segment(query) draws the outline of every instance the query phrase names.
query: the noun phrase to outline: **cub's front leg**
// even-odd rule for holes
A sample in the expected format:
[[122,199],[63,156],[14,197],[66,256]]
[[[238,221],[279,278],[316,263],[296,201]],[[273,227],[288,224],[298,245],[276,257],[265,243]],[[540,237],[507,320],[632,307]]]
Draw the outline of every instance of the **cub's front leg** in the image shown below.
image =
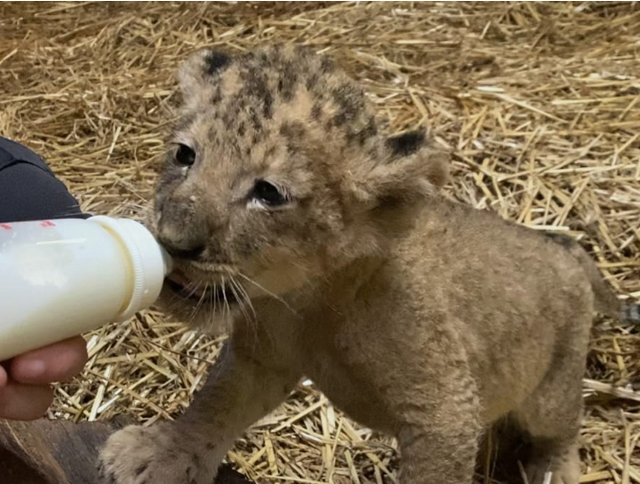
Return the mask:
[[438,405],[423,409],[422,415],[413,422],[403,425],[397,436],[401,454],[400,469],[400,484],[472,484],[473,476],[482,428],[477,417],[479,409],[470,402],[456,401],[462,395],[452,395],[452,399],[443,400]]
[[437,424],[420,427],[406,427],[399,433],[398,438],[401,455],[400,484],[472,484],[480,434],[475,422],[469,421],[462,417],[457,425],[441,426]]
[[253,359],[254,355],[241,351],[230,342],[225,347],[217,363],[212,367],[207,382],[185,414],[174,422],[165,422],[146,428],[139,426],[130,426],[116,433],[110,437],[100,455],[100,471],[105,483],[122,484],[212,484],[222,459],[244,430],[283,401],[298,381],[298,376],[294,371],[278,370]]
[[466,370],[452,371],[451,366],[448,371],[430,380],[428,384],[416,384],[414,393],[410,392],[405,393],[404,401],[397,402],[401,420],[404,422],[397,433],[401,456],[400,477],[400,484],[472,484],[478,449],[483,429],[480,416],[481,410],[475,383]]

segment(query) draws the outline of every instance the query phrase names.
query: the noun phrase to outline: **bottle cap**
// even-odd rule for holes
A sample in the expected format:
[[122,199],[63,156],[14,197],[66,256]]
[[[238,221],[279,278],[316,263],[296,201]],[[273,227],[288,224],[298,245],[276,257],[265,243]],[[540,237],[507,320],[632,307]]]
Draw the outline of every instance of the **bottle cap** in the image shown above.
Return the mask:
[[145,226],[140,223],[129,219],[118,219],[102,216],[93,216],[89,220],[100,224],[116,236],[127,250],[133,269],[133,288],[129,304],[118,316],[116,321],[123,321],[129,319],[137,312],[152,305],[160,294],[165,276],[172,270],[172,260]]

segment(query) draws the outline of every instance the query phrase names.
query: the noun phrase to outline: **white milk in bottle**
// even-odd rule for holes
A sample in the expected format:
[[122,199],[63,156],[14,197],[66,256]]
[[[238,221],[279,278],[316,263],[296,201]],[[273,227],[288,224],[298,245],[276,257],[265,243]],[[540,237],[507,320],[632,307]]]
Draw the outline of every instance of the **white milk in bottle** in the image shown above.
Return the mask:
[[94,329],[106,323],[126,320],[138,311],[151,305],[159,297],[164,278],[171,270],[171,260],[147,229],[141,224],[132,220],[97,216],[87,219],[69,219],[8,223],[0,223],[0,362],[23,353]]

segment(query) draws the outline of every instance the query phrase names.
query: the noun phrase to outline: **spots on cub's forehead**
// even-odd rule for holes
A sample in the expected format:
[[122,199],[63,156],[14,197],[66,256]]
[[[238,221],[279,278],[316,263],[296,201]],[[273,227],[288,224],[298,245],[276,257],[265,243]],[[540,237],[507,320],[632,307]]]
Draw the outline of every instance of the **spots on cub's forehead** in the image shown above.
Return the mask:
[[410,132],[391,137],[387,139],[387,145],[394,154],[401,156],[407,156],[417,151],[425,142],[425,134],[421,131],[414,132]]
[[311,118],[316,121],[320,120],[320,118],[323,112],[323,108],[322,106],[319,102],[315,102],[311,110]]
[[273,116],[273,99],[272,95],[270,91],[268,91],[265,95],[263,101],[263,116],[267,119],[271,119]]
[[333,119],[333,124],[338,127],[354,120],[357,115],[364,107],[365,102],[361,92],[358,91],[351,86],[345,83],[335,88],[331,93],[334,101],[338,107],[338,111],[336,115]]
[[267,159],[268,159],[275,155],[275,154],[277,150],[277,145],[273,144],[271,144],[266,148],[264,156],[266,160]]
[[227,54],[223,52],[215,51],[211,51],[206,54],[205,59],[205,66],[208,74],[213,75],[231,62],[231,57]]
[[212,143],[218,149],[238,143],[244,153],[249,145],[256,145],[270,139],[284,140],[283,148],[291,150],[303,143],[311,142],[310,137],[323,137],[340,145],[353,145],[366,151],[371,148],[370,139],[376,139],[377,127],[372,106],[368,105],[363,89],[343,73],[329,57],[316,55],[309,47],[275,46],[233,56],[218,52],[208,53],[201,72],[204,78],[200,85],[206,94],[205,101],[189,106],[200,115],[196,120],[184,117],[181,127],[188,127],[190,123],[211,125],[217,127],[203,143]]
[[303,141],[306,135],[306,129],[305,125],[301,122],[297,121],[290,121],[282,124],[280,128],[279,132],[285,139],[287,143],[287,147],[289,150],[293,149],[295,145]]
[[331,73],[335,71],[335,65],[333,61],[330,58],[326,57],[322,57],[321,62],[321,69],[322,73],[327,74]]
[[251,106],[248,108],[249,112],[251,125],[254,131],[258,132],[262,132],[263,126],[262,122],[257,110],[256,110],[255,106]]
[[308,91],[313,91],[316,87],[318,84],[320,80],[320,73],[318,72],[313,72],[311,73],[310,73],[305,82],[305,86]]
[[235,96],[237,99],[236,103],[239,108],[248,103],[256,104],[256,102],[261,105],[262,115],[267,119],[271,119],[273,112],[273,96],[269,84],[269,71],[259,65],[251,65],[241,68],[239,73],[239,77],[242,87]]
[[290,102],[293,98],[297,89],[298,77],[298,73],[292,61],[284,61],[281,65],[280,75],[278,81],[278,92],[284,102]]
[[214,89],[210,99],[210,104],[215,104],[219,103],[222,99],[222,87],[219,83]]

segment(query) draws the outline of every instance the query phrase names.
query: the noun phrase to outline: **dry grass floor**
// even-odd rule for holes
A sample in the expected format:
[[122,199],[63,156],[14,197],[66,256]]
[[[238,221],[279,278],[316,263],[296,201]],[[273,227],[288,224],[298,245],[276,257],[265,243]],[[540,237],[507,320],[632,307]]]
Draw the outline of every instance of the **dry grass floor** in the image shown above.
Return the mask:
[[[197,46],[219,45],[237,53],[271,41],[304,42],[332,55],[366,86],[382,117],[387,117],[393,130],[424,123],[432,129],[441,145],[452,149],[454,181],[446,190],[456,198],[529,225],[567,232],[579,238],[595,257],[612,284],[625,296],[640,298],[640,4],[627,2],[541,3],[366,3],[125,3],[0,3],[0,133],[26,143],[44,155],[89,211],[134,216],[149,198],[167,124],[173,116],[176,65]],[[219,343],[192,333],[157,312],[149,311],[124,324],[107,326],[88,336],[91,360],[83,376],[58,388],[51,417],[79,420],[106,419],[127,411],[143,422],[171,416],[184,409],[218,351]],[[249,432],[230,455],[230,460],[255,478],[274,483],[393,483],[396,460],[392,442],[350,422],[310,385],[303,385],[284,406]],[[589,404],[581,439],[586,483],[640,483],[640,392],[633,388],[640,379],[640,331],[606,322],[595,330],[585,391]]]

